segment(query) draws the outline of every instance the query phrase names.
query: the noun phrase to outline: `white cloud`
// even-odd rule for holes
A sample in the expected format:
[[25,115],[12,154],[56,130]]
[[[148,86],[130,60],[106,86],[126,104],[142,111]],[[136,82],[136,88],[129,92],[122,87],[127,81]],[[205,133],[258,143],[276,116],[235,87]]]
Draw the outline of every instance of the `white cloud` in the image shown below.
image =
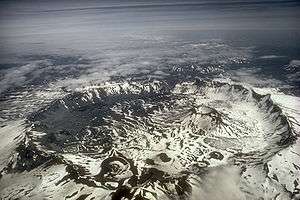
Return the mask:
[[220,167],[210,169],[207,175],[203,179],[197,189],[193,192],[191,200],[241,200],[246,199],[243,193],[240,188],[240,171],[238,168],[231,166],[226,166]]

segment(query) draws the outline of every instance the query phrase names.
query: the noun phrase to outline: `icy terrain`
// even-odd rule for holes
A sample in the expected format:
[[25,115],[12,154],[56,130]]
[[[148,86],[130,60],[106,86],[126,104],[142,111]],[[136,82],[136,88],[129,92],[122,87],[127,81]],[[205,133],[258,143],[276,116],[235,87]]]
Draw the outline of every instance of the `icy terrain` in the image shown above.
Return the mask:
[[[295,120],[300,117],[291,108],[284,106],[284,111],[272,100],[270,95],[263,95],[239,85],[217,82],[205,82],[197,79],[193,82],[185,82],[172,85],[162,81],[109,83],[87,87],[55,101],[28,116],[26,120],[7,124],[1,129],[3,135],[1,161],[1,198],[6,199],[16,198],[41,199],[45,198],[62,199],[119,199],[123,197],[131,199],[175,199],[179,198],[198,199],[199,194],[204,199],[251,199],[268,198],[286,199],[299,197],[299,152],[295,129],[300,125]],[[281,98],[287,98],[290,103],[293,97],[276,94],[275,99],[280,103]],[[216,187],[215,184],[232,184],[228,187],[221,185]],[[295,104],[299,103],[299,99],[295,98]],[[227,193],[228,197],[224,197],[223,192]],[[225,180],[219,180],[221,176]]]

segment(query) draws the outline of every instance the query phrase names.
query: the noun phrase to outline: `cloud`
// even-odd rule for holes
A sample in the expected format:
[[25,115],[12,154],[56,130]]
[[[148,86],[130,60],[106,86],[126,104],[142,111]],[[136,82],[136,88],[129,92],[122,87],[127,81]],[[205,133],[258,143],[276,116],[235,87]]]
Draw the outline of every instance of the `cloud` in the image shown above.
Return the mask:
[[260,56],[259,59],[270,59],[281,58],[285,56],[271,55],[267,55],[263,56]]
[[299,71],[300,65],[300,60],[291,60],[288,65],[287,65],[285,69],[289,71],[295,72],[293,71]]
[[283,86],[284,84],[285,83],[281,81],[271,77],[273,76],[269,76],[263,75],[260,71],[262,70],[259,68],[255,68],[251,69],[247,68],[239,68],[241,69],[234,70],[230,70],[228,71],[228,75],[230,79],[236,82],[244,83],[248,84],[252,86],[261,87],[274,87]]
[[67,77],[75,77],[84,71],[85,71],[88,66],[88,63],[68,63],[67,60],[72,60],[72,58],[68,57],[65,58],[61,56],[54,57],[54,55],[51,59],[42,57],[43,58],[37,58],[33,60],[29,60],[24,59],[23,62],[28,63],[21,66],[11,67],[0,71],[1,76],[0,85],[0,94],[4,92],[9,89],[14,89],[19,86],[24,87],[29,87],[33,85],[36,86],[41,86],[58,80]]
[[246,199],[245,196],[241,190],[239,185],[240,181],[240,171],[238,168],[231,166],[221,166],[223,167],[218,167],[210,169],[207,174],[203,179],[198,187],[193,191],[191,199],[194,200],[241,200]]
[[28,81],[26,77],[26,74],[35,70],[38,71],[39,65],[36,63],[32,63],[30,64],[24,65],[20,67],[15,68],[6,70],[6,71],[2,77],[2,79],[0,82],[0,93],[4,92],[6,90],[11,87],[14,87],[23,85]]

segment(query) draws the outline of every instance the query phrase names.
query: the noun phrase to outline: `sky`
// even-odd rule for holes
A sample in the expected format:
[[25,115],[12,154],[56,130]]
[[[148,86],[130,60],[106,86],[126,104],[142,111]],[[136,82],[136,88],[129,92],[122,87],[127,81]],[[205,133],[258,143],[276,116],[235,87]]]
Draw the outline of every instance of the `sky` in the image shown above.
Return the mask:
[[0,1],[0,25],[1,29],[0,36],[1,58],[8,54],[21,54],[25,52],[35,51],[38,52],[44,49],[52,50],[57,49],[65,50],[66,47],[73,50],[92,49],[98,48],[110,42],[114,43],[121,42],[127,37],[150,37],[157,38],[161,37],[165,34],[188,30],[192,31],[215,30],[300,30],[300,25],[299,21],[300,17],[300,2],[293,0],[267,0],[263,1],[253,0],[243,1],[239,0],[219,1],[179,1],[175,0],[157,1],[110,1],[106,0],[102,1],[80,1],[76,0],[68,1]]
[[[71,77],[81,74],[86,74],[86,79],[107,79],[111,74],[128,73],[154,66],[158,69],[162,65],[166,65],[166,59],[169,63],[182,62],[216,60],[222,62],[230,57],[246,59],[256,51],[249,53],[254,45],[270,42],[276,48],[280,45],[286,44],[291,50],[282,49],[284,53],[291,52],[298,48],[300,28],[300,2],[295,0],[235,0],[221,1],[217,0],[205,1],[182,1],[176,0],[156,1],[122,1],[118,0],[86,1],[73,0],[33,1],[0,1],[0,93],[13,85],[31,84],[37,82],[51,81],[57,77]],[[233,47],[219,41],[204,42],[201,38],[218,39],[220,33],[230,37],[233,43],[236,39],[239,47]],[[252,41],[245,45],[241,43],[252,38],[255,39],[256,44]],[[239,31],[247,34],[234,34]],[[297,58],[292,57],[287,63]],[[241,51],[240,47],[247,47]],[[293,35],[295,31],[299,35]],[[293,42],[296,37],[297,43]]]

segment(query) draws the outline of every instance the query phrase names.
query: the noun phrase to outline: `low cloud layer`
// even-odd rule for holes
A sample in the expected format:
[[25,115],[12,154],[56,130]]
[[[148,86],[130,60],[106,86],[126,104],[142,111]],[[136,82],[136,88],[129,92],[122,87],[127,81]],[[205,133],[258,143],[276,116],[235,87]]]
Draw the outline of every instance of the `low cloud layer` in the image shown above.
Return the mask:
[[200,186],[194,190],[192,196],[191,200],[241,200],[246,199],[240,188],[240,171],[238,168],[231,166],[226,166],[222,167],[219,167],[211,169],[201,182]]

